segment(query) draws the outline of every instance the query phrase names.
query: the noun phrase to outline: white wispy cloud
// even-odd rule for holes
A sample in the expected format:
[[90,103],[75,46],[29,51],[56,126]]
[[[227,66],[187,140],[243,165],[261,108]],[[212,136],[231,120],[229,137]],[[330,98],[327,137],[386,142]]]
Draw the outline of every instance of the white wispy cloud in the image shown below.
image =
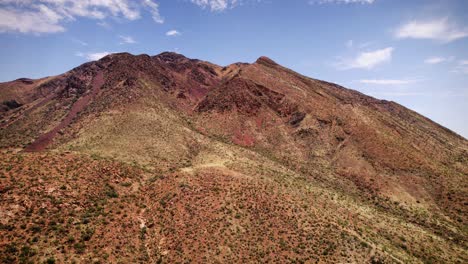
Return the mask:
[[395,32],[395,37],[402,39],[406,38],[419,39],[428,39],[440,41],[446,43],[454,41],[458,39],[464,38],[468,36],[468,28],[466,27],[462,28],[454,23],[450,22],[448,18],[441,18],[439,19],[420,21],[415,20],[407,23],[399,27]]
[[110,29],[111,27],[111,26],[108,22],[104,21],[99,21],[101,22],[97,22],[97,25],[102,27],[106,29]]
[[66,30],[65,24],[82,17],[102,21],[110,17],[134,20],[141,18],[141,9],[145,10],[151,13],[155,21],[159,23],[164,22],[159,13],[159,7],[157,3],[151,0],[141,0],[137,1],[125,0],[98,0],[94,1],[84,0],[2,0],[0,3],[0,32],[11,32],[30,33],[37,34],[62,32]]
[[429,64],[437,64],[445,62],[451,60],[451,58],[437,57],[431,57],[424,60],[424,63]]
[[337,63],[336,62],[336,66],[340,69],[372,69],[381,64],[391,61],[394,48],[392,47],[387,47],[387,48],[371,51],[366,52],[362,52],[352,59],[344,59]]
[[217,12],[225,10],[225,9],[234,7],[239,4],[239,0],[189,0],[193,3],[203,8],[210,8],[211,11],[213,11]]
[[425,91],[393,91],[371,92],[367,92],[367,95],[368,94],[375,97],[390,96],[395,97],[416,96],[437,97],[435,98],[448,97],[468,97],[468,90],[446,90],[441,88],[439,92],[429,91],[431,92]]
[[113,52],[103,51],[105,52],[87,53],[78,52],[74,55],[85,58],[88,60],[93,61],[98,60],[112,53]]
[[121,40],[120,44],[133,44],[137,42],[130,36],[119,35],[119,37]]
[[468,60],[460,60],[459,62],[458,60],[458,64],[452,71],[452,72],[460,74],[468,74]]
[[420,80],[415,80],[397,79],[366,79],[362,80],[359,80],[359,82],[364,84],[383,85],[406,85],[422,81]]
[[376,44],[376,42],[372,41],[363,42],[359,42],[354,40],[348,40],[345,42],[345,46],[350,49],[352,48],[357,49],[361,49],[368,48]]
[[49,12],[51,10],[45,11],[45,8],[38,8],[33,11],[23,11],[19,10],[11,9],[0,8],[0,32],[4,32],[13,31],[23,33],[34,33],[38,34],[43,33],[53,33],[62,32],[66,29],[58,23],[62,18],[55,13]]
[[164,23],[164,18],[160,15],[159,8],[159,4],[150,0],[143,0],[143,5],[148,8],[152,15],[153,20],[157,23],[161,23],[160,24]]
[[310,0],[309,3],[312,4],[326,4],[330,3],[347,4],[372,4],[376,1],[374,0]]
[[83,46],[88,46],[88,43],[84,41],[74,38],[72,38],[72,41],[79,44]]
[[182,34],[179,32],[180,31],[175,30],[171,30],[167,32],[166,31],[166,36],[178,36]]
[[417,96],[427,96],[431,95],[431,93],[417,92],[400,92],[396,91],[398,92],[370,92],[369,95],[376,97],[380,97],[384,96],[385,97],[389,96],[394,97],[398,97]]

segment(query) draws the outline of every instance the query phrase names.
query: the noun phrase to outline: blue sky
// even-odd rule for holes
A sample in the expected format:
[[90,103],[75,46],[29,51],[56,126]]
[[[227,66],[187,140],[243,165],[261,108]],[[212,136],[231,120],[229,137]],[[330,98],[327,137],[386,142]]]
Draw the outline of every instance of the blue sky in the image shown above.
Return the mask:
[[90,60],[96,59],[108,53],[125,51],[135,54],[145,53],[152,55],[165,51],[176,51],[192,58],[197,58],[224,65],[239,61],[252,62],[262,55],[266,55],[281,64],[310,77],[331,81],[381,99],[393,100],[422,114],[468,138],[468,1],[462,0],[211,0],[0,0],[0,82],[23,77],[35,78],[59,74]]

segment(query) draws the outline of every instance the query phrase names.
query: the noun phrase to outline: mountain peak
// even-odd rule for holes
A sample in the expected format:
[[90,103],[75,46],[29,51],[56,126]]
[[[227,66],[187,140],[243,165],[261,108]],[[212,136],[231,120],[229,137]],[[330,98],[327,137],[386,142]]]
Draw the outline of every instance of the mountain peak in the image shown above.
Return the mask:
[[258,58],[255,63],[257,64],[261,64],[267,66],[274,66],[279,65],[276,62],[269,58],[265,56],[262,56]]
[[188,59],[188,58],[183,55],[179,53],[173,52],[164,52],[154,56],[157,58],[166,62],[175,62]]

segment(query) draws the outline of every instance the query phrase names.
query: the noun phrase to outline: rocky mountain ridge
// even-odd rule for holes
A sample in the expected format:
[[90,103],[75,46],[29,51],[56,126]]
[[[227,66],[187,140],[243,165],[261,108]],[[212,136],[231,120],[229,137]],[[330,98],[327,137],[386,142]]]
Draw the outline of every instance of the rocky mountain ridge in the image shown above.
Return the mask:
[[[0,84],[0,146],[3,153],[0,184],[3,211],[1,248],[10,261],[20,261],[22,246],[36,252],[22,257],[37,261],[52,257],[62,262],[97,260],[143,262],[163,261],[228,262],[250,261],[273,262],[411,262],[462,263],[468,260],[466,251],[468,143],[463,137],[396,103],[376,99],[338,85],[300,75],[266,57],[260,57],[255,63],[235,63],[224,67],[174,53],[167,52],[154,56],[123,53],[109,55],[97,61],[89,62],[61,75],[36,80],[22,79]],[[74,235],[93,228],[94,234],[68,241],[62,233],[46,233],[57,224]],[[138,250],[123,246],[119,239],[138,246]],[[109,233],[117,230],[128,232],[110,239]],[[106,215],[114,219],[109,226],[103,222]],[[83,194],[85,189],[92,191],[98,199]],[[58,208],[67,212],[64,216],[54,215]],[[113,242],[99,251],[106,238]],[[120,226],[122,212],[128,225]],[[29,210],[36,219],[23,217]],[[19,200],[28,200],[28,204],[17,205]],[[214,226],[203,225],[207,218]],[[95,213],[82,215],[84,209]],[[44,228],[34,233],[38,225]],[[92,177],[98,178],[94,187]],[[76,202],[79,207],[69,207]]]

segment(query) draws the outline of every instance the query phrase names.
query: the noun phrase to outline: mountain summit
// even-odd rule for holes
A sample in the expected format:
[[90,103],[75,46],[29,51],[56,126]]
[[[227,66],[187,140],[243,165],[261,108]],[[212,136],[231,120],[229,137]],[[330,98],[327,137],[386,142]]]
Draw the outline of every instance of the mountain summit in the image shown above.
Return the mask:
[[419,263],[463,263],[468,260],[467,245],[468,140],[395,102],[376,99],[338,85],[300,75],[266,57],[261,57],[254,63],[235,63],[224,67],[171,52],[165,52],[155,56],[118,53],[84,64],[61,75],[34,80],[22,79],[0,84],[0,146],[2,153],[0,164],[1,251],[5,261],[15,262],[24,259],[39,262],[51,257],[62,262],[84,261],[119,262],[178,262]]

